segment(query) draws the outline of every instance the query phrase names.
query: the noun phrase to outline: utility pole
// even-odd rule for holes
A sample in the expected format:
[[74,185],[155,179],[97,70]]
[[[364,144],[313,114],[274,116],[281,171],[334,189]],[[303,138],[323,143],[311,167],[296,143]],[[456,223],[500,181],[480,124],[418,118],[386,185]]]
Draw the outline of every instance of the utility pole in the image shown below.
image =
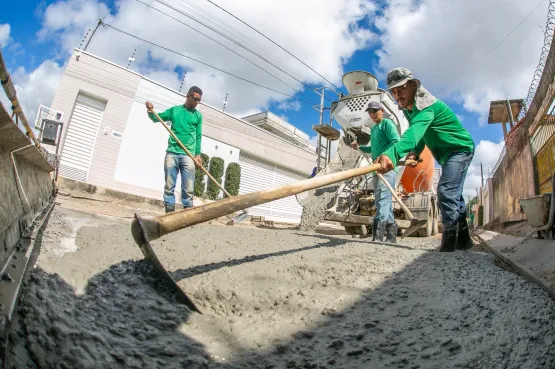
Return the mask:
[[227,106],[228,100],[227,102],[228,93],[226,93],[226,95],[225,99],[223,103],[223,107],[222,112],[225,112],[226,104]]
[[182,79],[181,84],[179,88],[179,92],[181,92],[182,88],[186,78],[186,74],[188,73],[185,72]]
[[481,179],[482,189],[484,186],[484,180],[483,169],[483,165],[484,164],[480,163],[481,171]]
[[87,38],[88,35],[91,30],[90,28],[85,35],[78,48],[81,49],[81,48],[83,44]]
[[92,39],[96,33],[96,32],[101,24],[103,24],[103,23],[102,19],[99,19],[97,24],[91,35],[91,36],[87,42],[84,48],[84,51],[86,51]]
[[134,49],[134,51],[131,57],[127,59],[129,60],[129,62],[127,68],[128,70],[131,64],[135,59],[134,58],[135,52],[136,54],[136,49]]

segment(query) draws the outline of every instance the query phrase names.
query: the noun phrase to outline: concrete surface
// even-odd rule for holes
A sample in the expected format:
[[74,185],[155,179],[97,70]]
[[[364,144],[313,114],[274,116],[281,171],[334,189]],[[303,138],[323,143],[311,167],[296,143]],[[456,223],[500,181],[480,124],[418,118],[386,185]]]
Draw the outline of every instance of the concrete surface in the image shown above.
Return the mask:
[[346,236],[332,236],[289,229],[280,230],[249,226],[235,227],[200,225],[167,235],[153,243],[158,256],[180,285],[203,311],[203,315],[192,314],[167,291],[144,261],[131,236],[129,220],[88,214],[65,208],[63,204],[56,208],[41,239],[43,250],[26,290],[10,340],[13,364],[18,368],[376,368],[551,368],[555,366],[555,304],[542,289],[496,264],[494,255],[480,252],[437,253],[438,239],[407,239],[397,246],[376,244]]
[[526,278],[542,287],[554,300],[555,298],[555,241],[539,239],[528,239],[489,231],[485,231],[477,236],[498,256],[513,266]]

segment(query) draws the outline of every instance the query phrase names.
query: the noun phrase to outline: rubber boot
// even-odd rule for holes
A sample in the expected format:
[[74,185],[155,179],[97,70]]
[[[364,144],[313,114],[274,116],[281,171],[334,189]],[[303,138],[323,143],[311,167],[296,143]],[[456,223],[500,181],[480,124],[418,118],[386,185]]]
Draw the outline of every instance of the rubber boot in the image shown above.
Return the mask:
[[458,223],[458,233],[456,245],[456,250],[468,250],[470,249],[475,245],[470,235],[470,232],[466,218],[466,217]]
[[396,239],[398,228],[397,224],[395,223],[387,223],[386,226],[386,237],[385,242],[387,243],[396,244]]
[[454,252],[456,248],[457,236],[457,231],[458,225],[444,225],[444,230],[443,228],[441,243],[440,247],[438,251],[441,252]]
[[175,204],[165,203],[164,202],[165,208],[165,212],[167,213],[174,212],[175,210]]
[[384,242],[385,231],[386,227],[386,223],[384,222],[377,222],[374,235],[373,241],[378,242]]
[[376,239],[377,226],[378,222],[374,220],[372,223],[372,241],[375,241]]

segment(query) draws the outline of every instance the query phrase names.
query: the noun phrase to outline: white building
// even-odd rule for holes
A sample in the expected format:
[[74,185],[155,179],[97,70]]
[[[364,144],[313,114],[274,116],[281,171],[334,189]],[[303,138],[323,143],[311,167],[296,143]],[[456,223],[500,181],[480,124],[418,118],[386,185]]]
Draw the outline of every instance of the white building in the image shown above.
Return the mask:
[[[184,103],[186,95],[163,86],[136,73],[86,52],[75,50],[59,83],[51,108],[63,113],[64,128],[62,134],[60,177],[120,192],[161,200],[163,195],[164,179],[163,161],[167,144],[168,132],[159,124],[153,123],[146,114],[145,101],[151,101],[158,112]],[[276,187],[308,178],[316,162],[315,148],[308,143],[308,135],[270,113],[261,113],[272,119],[271,125],[239,119],[201,102],[198,108],[203,116],[203,128],[202,151],[210,157],[218,156],[224,160],[226,166],[233,161],[241,165],[240,194]],[[302,208],[293,196],[252,208],[250,214],[264,216],[270,220],[296,222],[300,220]],[[210,94],[209,88],[203,88],[204,95]],[[175,196],[179,196],[179,180]]]

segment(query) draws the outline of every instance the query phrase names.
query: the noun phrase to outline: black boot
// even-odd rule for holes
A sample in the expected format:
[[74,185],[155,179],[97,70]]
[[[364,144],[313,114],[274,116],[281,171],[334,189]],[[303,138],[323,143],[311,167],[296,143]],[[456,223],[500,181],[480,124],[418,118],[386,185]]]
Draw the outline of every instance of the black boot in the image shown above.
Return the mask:
[[377,222],[375,226],[375,231],[373,235],[373,241],[380,242],[380,243],[384,241],[385,231],[386,223],[384,222]]
[[165,208],[165,212],[167,213],[174,212],[175,210],[175,204],[165,203],[164,202]]
[[388,243],[396,244],[396,239],[398,228],[396,223],[387,223],[386,226],[386,237],[385,242]]
[[470,232],[466,218],[458,222],[458,233],[456,245],[456,250],[467,250],[471,249],[474,245],[474,243],[470,236]]
[[438,251],[441,252],[454,252],[456,247],[457,237],[457,231],[458,225],[444,225],[444,230],[443,228],[441,243],[440,247]]
[[372,241],[375,241],[376,239],[377,225],[378,223],[375,219],[372,223]]

